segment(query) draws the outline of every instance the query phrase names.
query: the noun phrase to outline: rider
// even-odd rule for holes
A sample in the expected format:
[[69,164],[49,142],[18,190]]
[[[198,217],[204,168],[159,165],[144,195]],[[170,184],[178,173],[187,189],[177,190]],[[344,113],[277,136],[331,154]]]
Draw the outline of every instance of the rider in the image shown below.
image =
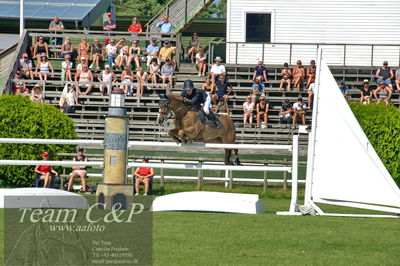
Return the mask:
[[195,88],[192,80],[185,80],[183,88],[181,95],[185,104],[189,105],[194,107],[195,111],[201,110],[201,107],[208,120],[211,124],[218,128],[221,128],[221,123],[216,115],[212,112],[211,107],[211,97],[209,93],[207,93],[203,90]]

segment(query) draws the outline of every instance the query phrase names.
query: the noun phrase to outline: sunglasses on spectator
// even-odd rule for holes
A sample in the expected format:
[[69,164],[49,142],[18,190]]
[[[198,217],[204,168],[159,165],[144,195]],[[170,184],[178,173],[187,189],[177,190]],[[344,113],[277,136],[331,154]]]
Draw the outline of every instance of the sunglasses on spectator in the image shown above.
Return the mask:
[[27,56],[23,56],[23,58],[29,58]]

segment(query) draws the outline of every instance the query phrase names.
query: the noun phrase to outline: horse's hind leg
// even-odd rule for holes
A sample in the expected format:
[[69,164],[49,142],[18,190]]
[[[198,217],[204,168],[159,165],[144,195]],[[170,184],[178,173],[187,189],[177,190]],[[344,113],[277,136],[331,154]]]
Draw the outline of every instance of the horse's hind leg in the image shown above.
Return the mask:
[[225,149],[225,165],[232,165],[231,157],[232,151],[231,149]]
[[238,149],[235,149],[233,150],[235,154],[235,163],[236,165],[240,165],[240,160],[238,154]]

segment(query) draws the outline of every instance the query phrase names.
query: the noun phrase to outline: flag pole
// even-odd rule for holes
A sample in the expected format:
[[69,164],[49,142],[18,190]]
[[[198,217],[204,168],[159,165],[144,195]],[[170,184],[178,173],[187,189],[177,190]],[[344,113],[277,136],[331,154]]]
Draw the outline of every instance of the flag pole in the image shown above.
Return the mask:
[[24,0],[20,0],[20,38],[22,37],[24,30]]

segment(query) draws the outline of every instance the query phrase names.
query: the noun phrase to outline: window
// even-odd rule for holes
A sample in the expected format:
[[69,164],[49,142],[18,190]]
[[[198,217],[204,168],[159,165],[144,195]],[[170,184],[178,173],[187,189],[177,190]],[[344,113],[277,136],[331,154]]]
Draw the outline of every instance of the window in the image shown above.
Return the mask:
[[246,16],[246,42],[271,42],[271,14],[269,13],[265,14],[255,13],[247,13]]

